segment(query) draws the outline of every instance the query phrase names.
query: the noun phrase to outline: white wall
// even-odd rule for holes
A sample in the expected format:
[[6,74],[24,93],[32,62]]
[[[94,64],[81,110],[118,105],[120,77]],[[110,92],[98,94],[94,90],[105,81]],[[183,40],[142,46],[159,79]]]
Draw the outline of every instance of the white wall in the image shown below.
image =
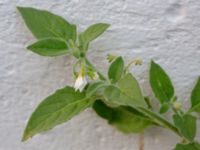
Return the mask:
[[[73,84],[73,79],[71,76],[71,66],[73,59],[69,57],[46,58],[38,56],[26,50],[26,46],[35,40],[25,26],[18,12],[16,12],[16,6],[30,6],[49,10],[61,15],[70,21],[79,25],[81,30],[94,22],[106,22],[112,24],[111,28],[98,40],[93,43],[91,50],[90,57],[96,65],[105,71],[107,63],[105,59],[106,54],[111,53],[123,55],[128,61],[135,57],[139,57],[143,59],[145,65],[132,69],[142,84],[144,91],[147,95],[151,95],[147,80],[148,72],[148,64],[151,59],[154,59],[164,67],[170,75],[176,88],[176,92],[180,99],[186,104],[190,95],[191,89],[200,73],[200,1],[196,0],[123,0],[64,0],[60,1],[56,0],[0,0],[0,150],[138,150],[139,135],[124,135],[108,125],[105,121],[97,117],[95,113],[91,110],[87,110],[67,123],[61,125],[49,132],[38,135],[24,144],[20,142],[21,135],[27,120],[31,113],[40,101],[58,88],[65,86],[67,84]],[[145,150],[170,150],[174,145],[178,139],[174,134],[167,132],[163,129],[158,128],[148,129],[145,133]]]

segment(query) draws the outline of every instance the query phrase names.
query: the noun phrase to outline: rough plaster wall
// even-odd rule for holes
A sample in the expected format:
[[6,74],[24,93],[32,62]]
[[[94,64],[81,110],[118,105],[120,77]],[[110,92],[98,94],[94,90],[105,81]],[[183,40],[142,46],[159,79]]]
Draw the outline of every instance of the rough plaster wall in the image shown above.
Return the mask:
[[[21,135],[27,120],[31,113],[40,101],[55,90],[69,84],[73,85],[73,79],[71,76],[71,65],[74,60],[69,57],[45,58],[36,55],[25,49],[26,46],[35,40],[25,26],[20,16],[16,11],[16,6],[28,6],[46,9],[61,15],[70,21],[79,25],[81,30],[94,22],[107,22],[112,24],[111,28],[99,39],[92,43],[90,57],[96,65],[105,71],[107,63],[104,56],[109,53],[122,54],[128,61],[135,57],[141,57],[144,61],[144,66],[132,69],[143,86],[144,92],[151,96],[148,86],[147,75],[148,71],[147,67],[150,60],[154,59],[164,67],[170,75],[175,85],[177,94],[184,103],[187,103],[189,95],[197,77],[200,73],[200,1],[196,0],[151,0],[64,0],[60,1],[54,0],[0,0],[0,150],[95,150],[139,150],[138,145],[139,135],[124,135],[108,125],[105,121],[97,117],[93,111],[88,110],[68,122],[57,127],[52,131],[35,136],[34,138],[25,143],[20,142]],[[174,134],[167,132],[163,129],[158,128],[148,129],[145,133],[145,150],[170,150],[178,140]]]

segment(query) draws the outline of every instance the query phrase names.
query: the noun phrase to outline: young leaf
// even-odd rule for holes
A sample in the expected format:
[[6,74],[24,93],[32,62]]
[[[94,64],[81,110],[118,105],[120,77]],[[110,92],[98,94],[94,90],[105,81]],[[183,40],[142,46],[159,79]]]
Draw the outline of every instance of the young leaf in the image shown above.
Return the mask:
[[85,93],[77,92],[74,89],[74,88],[66,86],[65,88],[58,90],[53,94],[48,97],[43,101],[42,101],[33,113],[30,118],[26,127],[22,140],[24,141],[38,133],[51,129],[57,125],[58,125],[65,122],[81,112],[92,104],[92,100],[86,98],[86,97]]
[[174,114],[173,117],[174,122],[180,133],[187,139],[191,141],[193,141],[196,134],[196,117],[192,116],[193,115],[186,114],[183,116],[177,115],[179,114]]
[[151,87],[155,95],[159,100],[162,104],[171,100],[174,95],[174,89],[172,83],[170,79],[163,69],[157,64],[153,61],[151,62],[150,73],[150,81]]
[[74,41],[75,41],[76,37],[76,26],[69,23],[66,20],[59,16],[45,10],[41,10],[33,8],[27,7],[18,7],[18,9],[22,16],[27,26],[36,38],[41,39],[50,37],[54,37],[61,38],[65,40],[69,40],[70,39]]
[[104,32],[105,32],[110,25],[105,23],[99,23],[95,24],[86,29],[84,32],[79,35],[79,44],[82,50],[87,51],[89,43],[93,40],[97,38],[99,36]]
[[136,133],[141,132],[151,124],[153,124],[147,118],[135,110],[129,107],[121,107],[113,108],[109,107],[101,101],[99,100],[93,104],[93,108],[98,115],[107,120],[110,124],[115,126],[116,128],[125,133]]
[[191,107],[191,111],[198,112],[200,113],[200,77],[199,77],[197,82],[192,92],[191,99],[192,106]]
[[123,73],[124,69],[124,62],[122,58],[123,57],[117,57],[119,58],[115,58],[117,59],[113,61],[109,68],[108,72],[108,76],[111,81],[112,82],[114,83],[118,81],[121,77]]
[[27,47],[27,48],[36,53],[43,56],[56,56],[66,54],[68,53],[68,48],[66,42],[64,40],[57,38],[47,38],[40,40],[33,44]]
[[147,105],[142,94],[140,87],[137,81],[133,75],[129,73],[125,75],[122,79],[117,82],[118,87],[122,90],[121,91],[129,97],[133,99],[138,105],[145,107],[147,107]]
[[162,114],[167,112],[170,108],[169,104],[167,103],[163,103],[165,104],[162,104],[159,112]]
[[197,143],[190,143],[188,144],[177,144],[175,148],[172,150],[200,150],[200,145]]

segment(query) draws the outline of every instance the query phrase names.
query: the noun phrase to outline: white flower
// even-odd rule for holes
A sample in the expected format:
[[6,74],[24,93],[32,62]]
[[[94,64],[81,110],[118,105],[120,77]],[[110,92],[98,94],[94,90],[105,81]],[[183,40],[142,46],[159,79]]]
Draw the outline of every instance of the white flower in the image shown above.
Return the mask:
[[79,73],[79,74],[75,82],[75,83],[74,87],[76,91],[79,90],[80,92],[83,91],[84,88],[87,84],[86,76],[85,76],[81,73]]

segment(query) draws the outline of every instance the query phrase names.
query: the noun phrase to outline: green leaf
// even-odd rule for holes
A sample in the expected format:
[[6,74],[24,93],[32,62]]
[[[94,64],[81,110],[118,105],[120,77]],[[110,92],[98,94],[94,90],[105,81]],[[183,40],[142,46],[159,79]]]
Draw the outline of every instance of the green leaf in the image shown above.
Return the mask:
[[169,104],[167,103],[163,103],[165,104],[162,104],[159,112],[162,114],[167,112],[170,108]]
[[132,99],[126,95],[117,87],[113,85],[109,85],[111,86],[106,87],[104,91],[104,95],[105,99],[106,102],[112,105],[125,106],[129,106],[131,107],[142,114],[150,119],[151,119],[151,121],[160,126],[171,129],[173,131],[177,134],[180,135],[176,127],[161,116],[158,114],[146,108],[142,105],[137,103],[137,100],[136,102]]
[[183,116],[177,115],[179,114],[174,114],[173,117],[174,122],[180,133],[187,139],[191,141],[193,141],[195,137],[196,133],[196,117],[192,116],[193,115],[186,114]]
[[86,95],[89,97],[95,94],[96,92],[104,87],[105,87],[105,82],[101,81],[95,81],[97,82],[90,83],[86,91]]
[[134,107],[136,106],[147,107],[147,105],[145,101],[138,83],[134,77],[130,74],[126,74],[117,84],[117,86],[111,85],[106,87],[104,91],[104,95],[107,100],[111,102],[115,103],[119,105],[133,106]]
[[30,118],[27,125],[23,136],[22,141],[24,141],[38,133],[51,129],[57,125],[58,125],[65,122],[81,112],[82,111],[91,105],[93,101],[89,99],[85,98],[86,97],[85,93],[77,92],[74,89],[74,88],[66,86],[65,88],[58,90],[53,94],[48,97],[43,101],[42,101],[33,113]]
[[118,86],[124,94],[125,94],[137,103],[138,107],[139,106],[147,107],[147,105],[142,94],[140,87],[137,81],[133,75],[129,73],[127,74],[120,80],[119,80],[117,84]]
[[114,83],[118,81],[121,77],[123,73],[124,69],[124,62],[122,58],[123,57],[119,57],[115,59],[110,66],[108,72],[108,76],[111,81],[112,82]]
[[190,143],[188,144],[178,144],[177,143],[176,148],[172,149],[175,150],[200,150],[200,145],[197,143]]
[[107,120],[108,120],[109,123],[114,126],[119,130],[125,133],[136,133],[141,132],[151,124],[153,123],[147,119],[149,118],[147,118],[140,113],[133,109],[129,107],[121,107],[113,108],[109,107],[101,101],[99,100],[94,103],[93,108],[98,115]]
[[200,77],[199,77],[197,82],[192,92],[191,97],[191,104],[192,102],[191,111],[192,111],[200,113]]
[[23,18],[27,26],[36,38],[41,39],[50,37],[54,37],[61,38],[65,40],[69,40],[70,39],[74,41],[75,41],[76,37],[76,26],[69,23],[66,20],[59,16],[45,10],[41,10],[33,8],[27,7],[17,7]]
[[142,104],[138,103],[140,104],[136,103],[139,101],[135,101],[126,95],[117,87],[113,85],[109,85],[111,86],[107,86],[105,89],[104,94],[105,98],[108,102],[113,103],[118,105],[129,106],[135,107]]
[[174,89],[171,81],[169,77],[161,67],[153,61],[151,62],[150,73],[150,81],[151,87],[155,95],[159,100],[162,104],[171,100],[174,95]]
[[88,28],[82,33],[79,36],[79,44],[81,49],[85,51],[87,51],[89,43],[93,40],[97,38],[99,36],[104,32],[105,32],[110,25],[105,23],[98,23],[93,25],[92,25]]
[[58,38],[48,38],[40,40],[33,44],[27,47],[27,48],[35,53],[36,53],[43,56],[57,56],[61,55],[66,54],[68,53],[68,49],[67,45],[65,41]]
[[93,104],[93,108],[98,115],[103,118],[107,120],[109,121],[107,122],[111,122],[114,114],[112,113],[114,113],[114,109],[110,107],[109,107],[100,100],[96,100]]
[[130,107],[120,107],[115,109],[111,124],[117,127],[117,129],[125,133],[137,133],[141,132],[150,125],[152,124],[152,123],[149,118],[146,117],[141,114],[132,108]]

